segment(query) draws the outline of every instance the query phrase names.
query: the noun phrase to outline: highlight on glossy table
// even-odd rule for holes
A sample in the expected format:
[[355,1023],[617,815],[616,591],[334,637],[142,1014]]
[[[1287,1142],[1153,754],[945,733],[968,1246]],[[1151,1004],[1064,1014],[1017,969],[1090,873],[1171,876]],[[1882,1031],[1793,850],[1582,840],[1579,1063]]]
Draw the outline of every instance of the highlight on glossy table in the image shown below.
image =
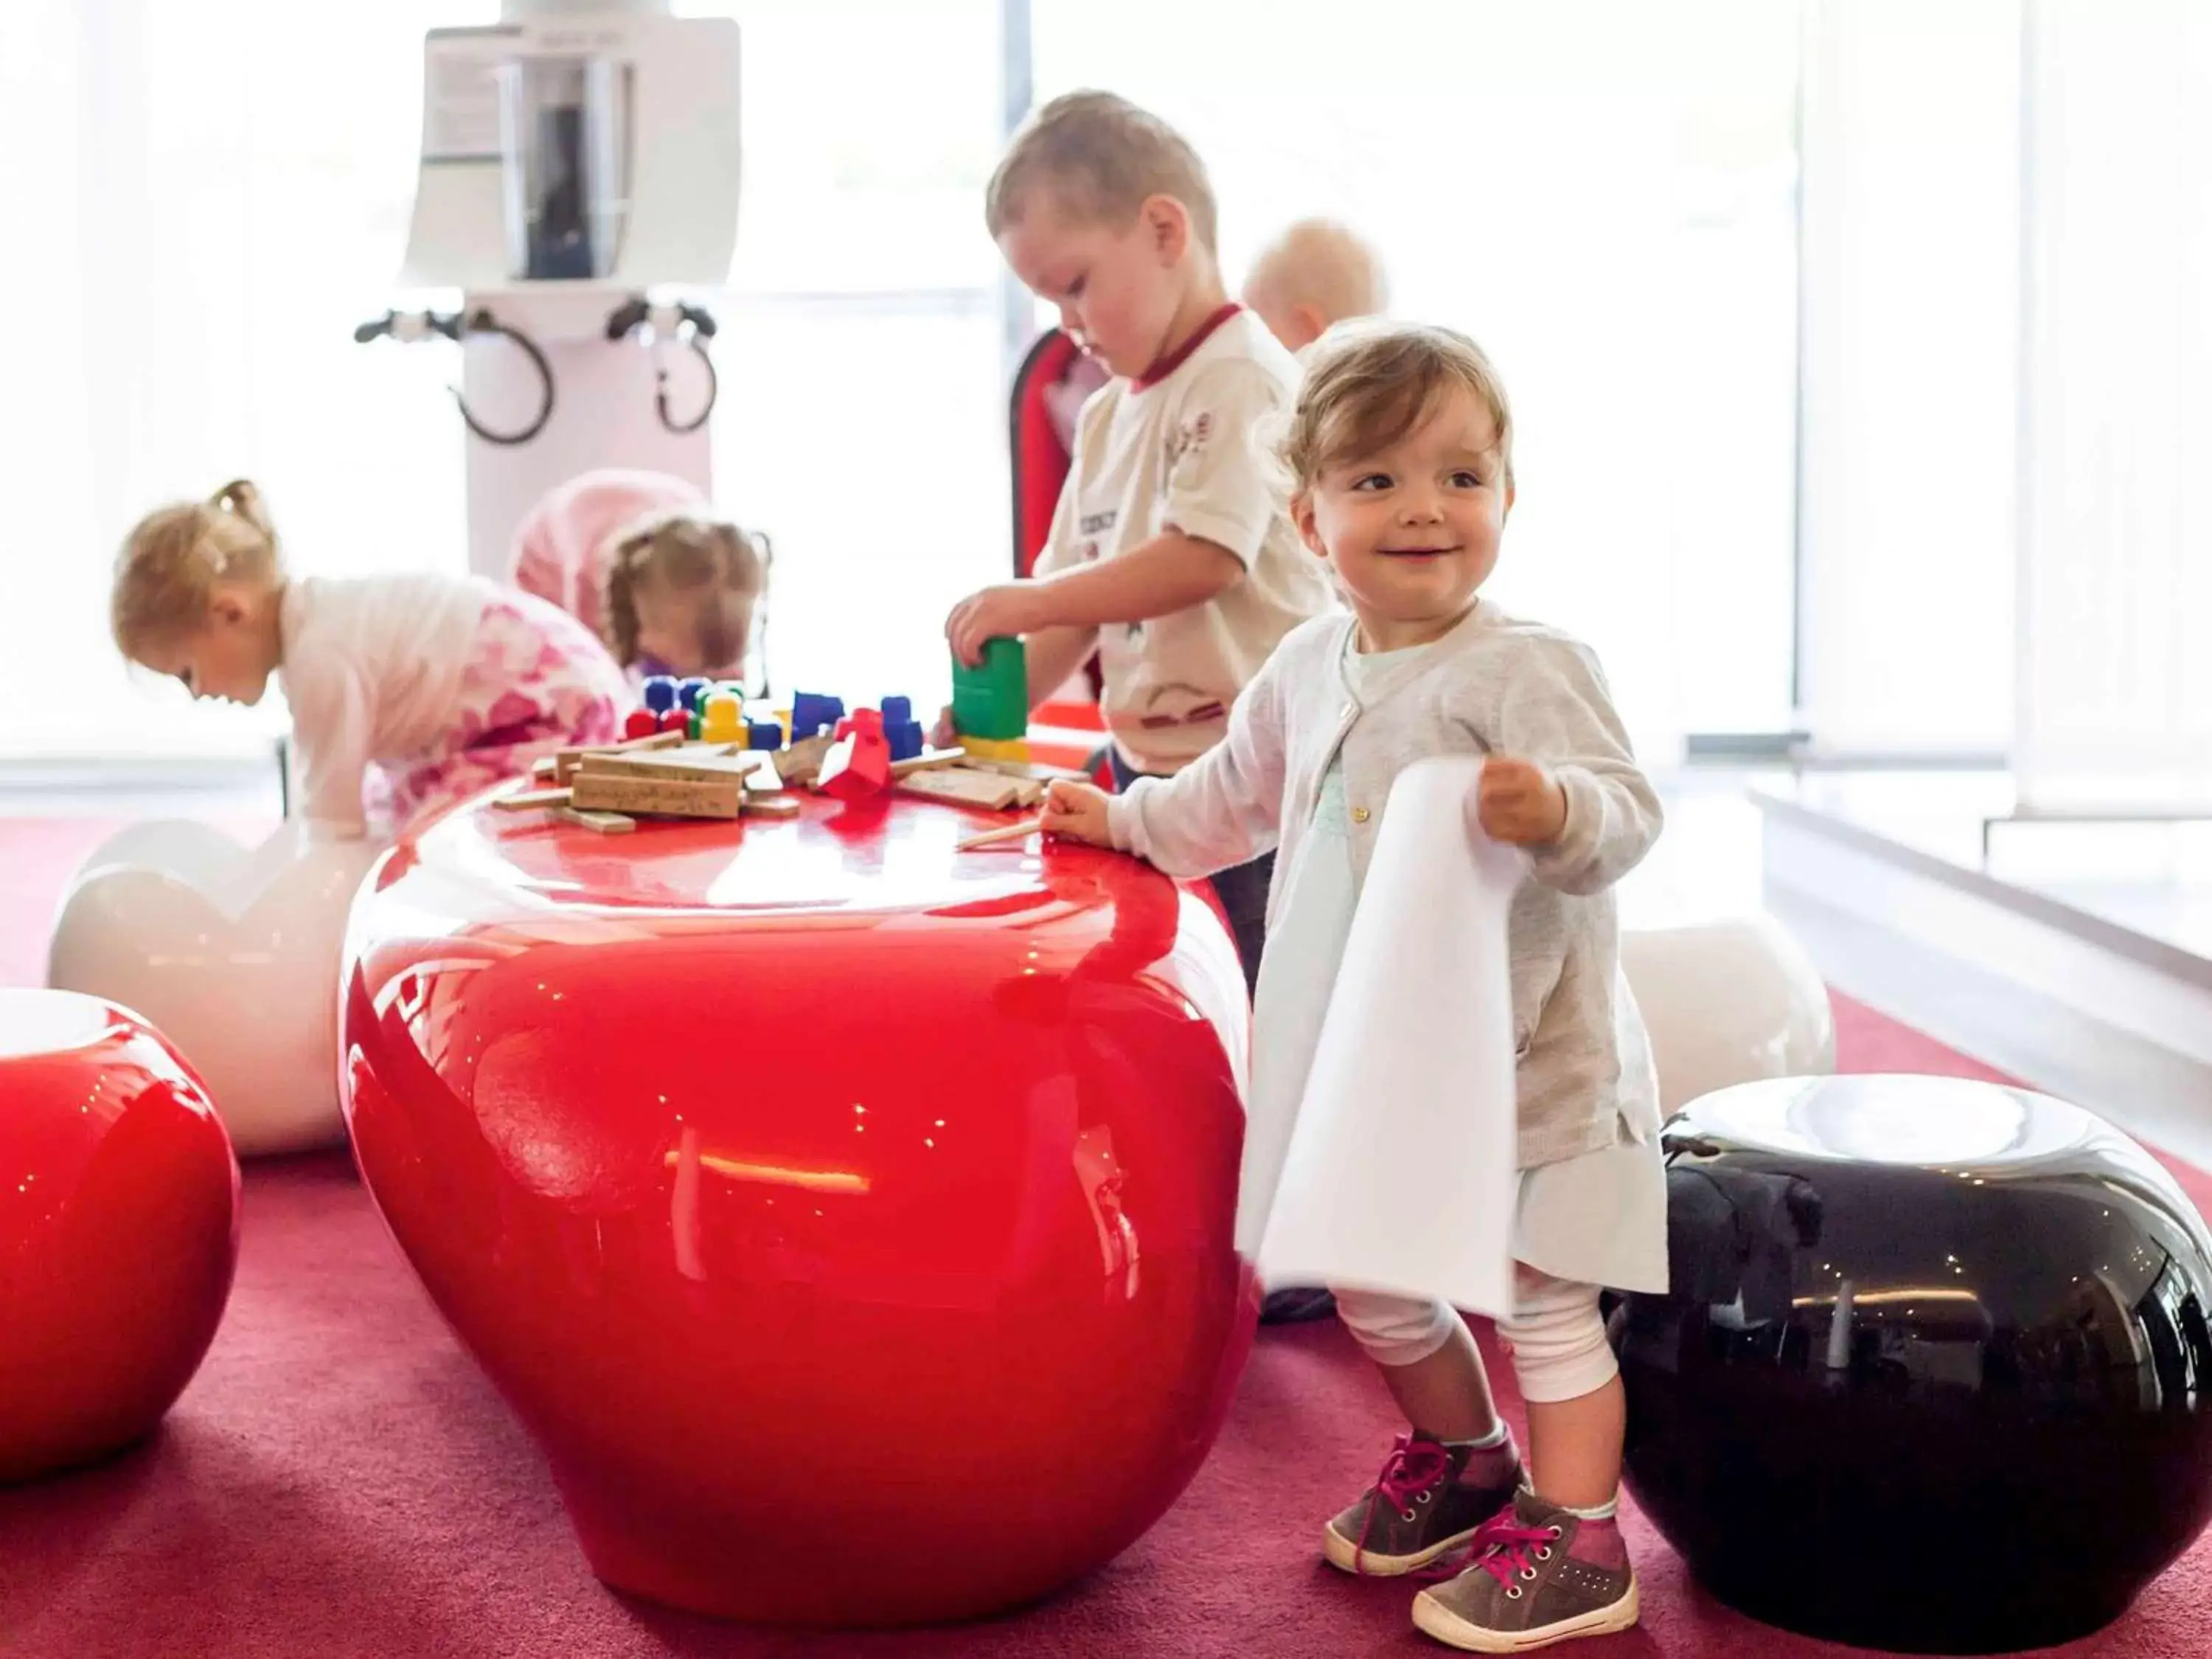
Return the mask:
[[475,805],[398,846],[361,894],[349,923],[342,1029],[356,1156],[386,1220],[439,1306],[544,1449],[592,1566],[617,1588],[718,1616],[818,1624],[909,1624],[980,1614],[1037,1598],[1113,1557],[1172,1504],[1209,1449],[1252,1335],[1256,1289],[1232,1243],[1249,1010],[1232,939],[1211,898],[1129,859],[1064,844],[955,849],[994,818],[902,796],[844,806],[812,798],[792,822],[646,823],[620,838]]
[[129,1011],[62,990],[0,989],[0,1482],[28,1480],[118,1453],[154,1430],[196,1373],[224,1313],[236,1261],[239,1176],[231,1146],[199,1081],[161,1036]]

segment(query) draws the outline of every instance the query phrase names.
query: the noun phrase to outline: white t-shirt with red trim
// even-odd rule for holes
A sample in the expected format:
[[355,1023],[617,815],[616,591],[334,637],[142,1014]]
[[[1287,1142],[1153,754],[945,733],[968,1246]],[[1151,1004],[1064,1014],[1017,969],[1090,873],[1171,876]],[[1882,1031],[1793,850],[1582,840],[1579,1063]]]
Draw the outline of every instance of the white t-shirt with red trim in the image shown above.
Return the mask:
[[1266,453],[1297,393],[1298,364],[1254,315],[1234,305],[1222,307],[1182,349],[1140,380],[1114,379],[1085,404],[1076,433],[1073,465],[1036,570],[1041,576],[1132,550],[1170,531],[1220,545],[1244,566],[1244,579],[1210,601],[1145,623],[1106,624],[1097,630],[1106,728],[1128,765],[1141,771],[1170,775],[1206,752],[1224,736],[1228,708],[1284,636],[1304,620],[1336,607],[1322,562],[1304,549],[1288,517],[1285,491]]

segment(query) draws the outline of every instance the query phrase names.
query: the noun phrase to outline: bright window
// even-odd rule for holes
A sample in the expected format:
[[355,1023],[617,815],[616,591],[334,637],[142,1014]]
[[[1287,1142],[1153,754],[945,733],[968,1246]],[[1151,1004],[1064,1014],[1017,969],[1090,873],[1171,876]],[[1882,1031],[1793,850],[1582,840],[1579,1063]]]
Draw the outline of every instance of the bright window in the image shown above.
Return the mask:
[[1600,650],[1626,714],[1648,748],[1686,730],[1782,730],[1790,720],[1796,340],[1795,117],[1800,37],[1796,8],[1764,0],[1587,0],[1539,4],[1508,0],[1290,0],[1264,7],[1170,0],[1033,0],[1037,98],[1091,84],[1118,90],[1175,122],[1205,157],[1220,200],[1224,264],[1232,288],[1264,240],[1285,222],[1316,213],[1346,220],[1377,243],[1399,314],[1464,328],[1494,356],[1515,403],[1519,496],[1494,592],[1500,605],[1575,630]]

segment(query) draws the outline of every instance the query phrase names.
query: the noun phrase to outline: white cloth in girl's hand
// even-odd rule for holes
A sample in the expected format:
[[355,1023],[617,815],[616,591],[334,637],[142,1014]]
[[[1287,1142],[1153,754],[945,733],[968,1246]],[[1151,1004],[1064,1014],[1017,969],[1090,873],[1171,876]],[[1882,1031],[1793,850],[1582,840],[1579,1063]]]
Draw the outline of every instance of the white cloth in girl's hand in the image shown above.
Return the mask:
[[1469,830],[1462,803],[1480,774],[1480,760],[1462,755],[1416,762],[1397,775],[1355,909],[1345,860],[1302,860],[1291,881],[1346,884],[1342,896],[1303,890],[1280,907],[1285,934],[1272,939],[1262,975],[1238,1231],[1241,1248],[1261,1229],[1258,1263],[1263,1282],[1338,1285],[1436,1297],[1492,1315],[1511,1310],[1517,1186],[1514,1026],[1507,926],[1512,899],[1528,868],[1526,856]]

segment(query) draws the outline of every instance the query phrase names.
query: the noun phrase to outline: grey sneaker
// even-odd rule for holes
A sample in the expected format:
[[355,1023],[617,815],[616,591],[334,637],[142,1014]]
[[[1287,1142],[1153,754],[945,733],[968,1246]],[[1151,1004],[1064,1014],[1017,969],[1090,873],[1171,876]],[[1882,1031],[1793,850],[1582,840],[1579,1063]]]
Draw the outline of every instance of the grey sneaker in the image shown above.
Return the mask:
[[1499,1446],[1477,1450],[1449,1447],[1425,1436],[1399,1436],[1372,1488],[1329,1522],[1324,1535],[1324,1556],[1330,1565],[1349,1572],[1382,1577],[1403,1576],[1426,1566],[1473,1539],[1479,1526],[1510,1500],[1523,1480],[1520,1458],[1510,1435]]
[[1413,1601],[1413,1622],[1423,1632],[1455,1649],[1481,1653],[1516,1653],[1577,1638],[1626,1631],[1638,1621],[1637,1583],[1615,1524],[1587,1522],[1525,1491],[1475,1531],[1472,1564],[1454,1579],[1423,1591]]

